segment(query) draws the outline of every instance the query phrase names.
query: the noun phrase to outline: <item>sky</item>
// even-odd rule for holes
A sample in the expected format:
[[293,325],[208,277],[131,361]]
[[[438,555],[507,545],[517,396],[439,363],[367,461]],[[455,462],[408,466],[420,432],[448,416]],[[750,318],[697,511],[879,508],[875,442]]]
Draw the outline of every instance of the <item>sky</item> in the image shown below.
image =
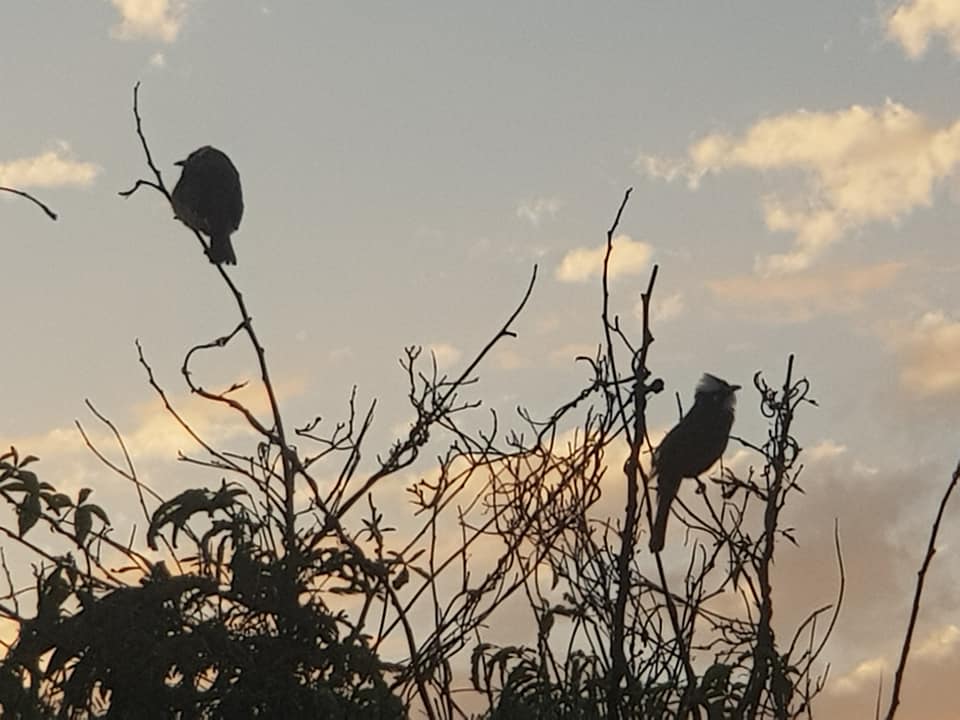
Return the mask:
[[[239,264],[231,272],[250,306],[287,413],[298,422],[341,413],[354,383],[362,400],[381,400],[373,441],[384,448],[409,419],[399,358],[408,344],[432,348],[442,369],[459,370],[501,325],[521,296],[536,263],[538,280],[511,342],[498,348],[480,370],[485,401],[508,413],[517,404],[545,413],[576,392],[586,375],[573,361],[600,341],[600,262],[604,236],[627,186],[635,188],[614,244],[612,300],[627,330],[639,332],[638,301],[653,263],[658,263],[651,367],[668,385],[649,410],[652,427],[666,429],[704,371],[747,385],[756,370],[779,380],[791,352],[820,404],[801,415],[796,433],[806,452],[804,494],[791,511],[801,546],[778,565],[785,612],[830,601],[837,590],[831,535],[838,520],[847,571],[847,599],[829,647],[830,682],[817,707],[819,718],[864,717],[873,710],[879,682],[888,689],[930,523],[958,456],[956,407],[960,394],[960,304],[957,300],[960,204],[960,0],[523,3],[296,3],[211,0],[39,0],[0,7],[0,183],[33,193],[60,214],[54,223],[24,199],[0,192],[0,328],[0,444],[38,455],[51,480],[67,487],[91,486],[105,505],[133,503],[128,489],[89,458],[73,420],[100,433],[83,400],[89,399],[122,429],[144,474],[171,489],[197,476],[174,459],[190,442],[168,422],[137,361],[137,337],[160,380],[210,435],[228,443],[242,439],[236,420],[189,398],[178,377],[184,350],[232,329],[236,319],[229,295],[158,194],[144,190],[125,200],[117,194],[148,173],[134,128],[131,93],[138,80],[145,133],[168,185],[176,182],[175,162],[205,143],[226,151],[241,172],[246,210],[234,242]],[[953,688],[960,669],[960,538],[956,507],[949,508],[928,584],[899,718],[954,718]],[[222,383],[254,373],[253,359],[239,347],[197,365],[202,382]],[[736,433],[763,438],[756,397],[744,393],[738,407]]]

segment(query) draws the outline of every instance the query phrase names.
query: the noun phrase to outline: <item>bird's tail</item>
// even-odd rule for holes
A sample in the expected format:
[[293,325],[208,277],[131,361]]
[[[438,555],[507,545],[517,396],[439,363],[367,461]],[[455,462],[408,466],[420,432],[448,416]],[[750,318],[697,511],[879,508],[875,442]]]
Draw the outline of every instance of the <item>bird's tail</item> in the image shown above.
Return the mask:
[[666,528],[671,505],[678,492],[680,482],[680,478],[665,477],[661,474],[658,478],[658,503],[655,517],[651,530],[649,548],[652,553],[658,553],[664,548]]
[[236,257],[232,245],[229,234],[217,234],[211,236],[208,256],[211,262],[215,264],[221,264],[236,265]]

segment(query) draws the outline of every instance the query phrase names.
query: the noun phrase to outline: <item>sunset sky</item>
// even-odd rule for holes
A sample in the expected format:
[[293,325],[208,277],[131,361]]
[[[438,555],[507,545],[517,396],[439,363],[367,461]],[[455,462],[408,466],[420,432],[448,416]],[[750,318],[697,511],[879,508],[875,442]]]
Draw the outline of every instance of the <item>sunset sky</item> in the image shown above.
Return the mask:
[[[556,3],[448,2],[380,3],[219,0],[41,0],[0,6],[0,185],[30,191],[60,214],[54,223],[24,199],[0,192],[0,443],[39,456],[41,477],[66,488],[92,487],[119,525],[136,519],[131,490],[91,459],[73,423],[96,427],[83,402],[87,397],[125,432],[143,475],[161,489],[208,477],[175,462],[176,451],[195,449],[168,421],[137,362],[138,337],[159,379],[211,438],[228,445],[245,439],[234,417],[188,398],[178,372],[185,349],[228,332],[238,322],[232,298],[158,193],[117,196],[148,172],[134,127],[131,96],[138,80],[145,131],[169,187],[179,175],[173,163],[205,143],[227,151],[240,171],[247,210],[234,240],[239,265],[229,272],[243,291],[266,349],[285,410],[296,424],[341,414],[354,383],[362,400],[381,399],[371,447],[384,450],[409,419],[399,358],[405,345],[423,344],[449,372],[462,369],[514,309],[536,263],[540,274],[514,339],[498,347],[479,372],[483,399],[507,414],[519,404],[543,414],[575,394],[586,375],[573,357],[592,353],[601,337],[599,272],[604,236],[626,188],[633,186],[613,258],[613,301],[627,330],[639,336],[638,299],[654,262],[660,266],[654,301],[651,367],[668,385],[649,410],[651,426],[662,431],[676,418],[675,391],[689,404],[695,382],[705,370],[749,387],[756,370],[779,381],[791,352],[820,406],[804,410],[795,432],[806,451],[803,488],[790,514],[801,549],[786,551],[776,567],[784,614],[833,601],[837,587],[831,535],[837,518],[847,571],[847,600],[827,652],[831,681],[816,707],[818,718],[872,717],[879,681],[888,692],[932,518],[958,456],[960,375],[960,0],[862,0]],[[956,718],[956,679],[960,674],[960,504],[957,498],[945,519],[916,636],[899,718]],[[255,375],[254,360],[241,345],[199,363],[200,381],[218,386]],[[752,389],[741,392],[735,433],[761,441],[766,430]]]

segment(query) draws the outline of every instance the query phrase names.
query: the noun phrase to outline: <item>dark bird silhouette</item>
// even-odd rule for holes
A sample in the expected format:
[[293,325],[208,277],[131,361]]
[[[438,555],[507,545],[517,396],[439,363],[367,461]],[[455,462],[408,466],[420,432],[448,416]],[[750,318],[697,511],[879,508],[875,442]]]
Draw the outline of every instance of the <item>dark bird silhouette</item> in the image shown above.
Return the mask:
[[193,230],[203,233],[210,238],[208,257],[212,263],[236,265],[236,258],[230,239],[231,233],[238,229],[243,213],[242,191],[238,171],[227,155],[211,146],[204,146],[194,151],[185,159],[174,164],[182,167],[181,175],[173,191],[171,198],[176,217]]
[[651,552],[658,553],[663,549],[666,529],[671,504],[676,497],[682,478],[695,478],[709,469],[722,455],[727,445],[734,417],[735,392],[740,389],[740,385],[732,385],[711,374],[704,374],[696,388],[694,404],[686,415],[667,433],[654,453],[654,472],[658,479],[658,503],[649,545]]

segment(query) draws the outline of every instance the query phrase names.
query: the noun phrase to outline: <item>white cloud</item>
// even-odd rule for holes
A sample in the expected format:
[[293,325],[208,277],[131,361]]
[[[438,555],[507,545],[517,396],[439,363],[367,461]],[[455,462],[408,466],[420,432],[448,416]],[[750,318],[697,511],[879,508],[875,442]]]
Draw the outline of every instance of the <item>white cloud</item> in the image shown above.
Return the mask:
[[505,347],[496,347],[491,354],[491,360],[494,366],[503,370],[514,370],[532,367],[530,359],[522,355],[513,349]]
[[355,356],[354,350],[348,346],[338,346],[328,351],[326,355],[328,361],[332,364],[343,364],[352,360]]
[[902,364],[901,381],[906,388],[918,395],[923,396],[960,392],[960,321],[949,317],[941,311],[927,312],[911,327],[893,341],[898,347]]
[[918,657],[934,660],[941,660],[954,654],[960,644],[960,629],[952,623],[932,632],[915,650]]
[[[142,470],[144,465],[156,468],[156,463],[175,460],[180,452],[190,455],[202,454],[202,450],[195,440],[164,407],[159,399],[153,398],[129,408],[129,419],[116,423],[135,465]],[[49,477],[55,477],[58,489],[70,492],[108,475],[84,444],[81,434],[73,425],[55,428],[40,434],[6,438],[5,447],[12,445],[22,452],[39,456]],[[256,443],[258,436],[239,414],[223,405],[188,393],[171,393],[168,397],[172,405],[202,439],[214,447],[224,449],[232,445]],[[115,438],[111,431],[89,414],[81,417],[81,424],[95,447],[123,467],[124,462]],[[251,384],[230,394],[232,398],[240,402],[267,425],[270,412],[269,400],[259,383]],[[274,384],[277,399],[282,400],[303,395],[305,379],[292,376]]]
[[551,219],[555,217],[560,208],[560,203],[558,199],[554,197],[538,197],[532,200],[526,201],[519,204],[516,210],[516,215],[525,220],[535,227],[538,227],[545,218]]
[[458,362],[462,355],[461,350],[448,343],[433,343],[427,346],[427,350],[435,356],[439,368],[444,369],[449,369]]
[[151,66],[157,68],[161,68],[165,67],[166,63],[166,58],[163,52],[157,52],[152,55],[149,62]]
[[[619,276],[634,275],[644,272],[647,268],[653,251],[652,246],[641,241],[635,241],[625,234],[614,236],[608,276],[612,279]],[[556,278],[562,282],[585,282],[592,277],[599,277],[602,273],[606,244],[591,248],[577,248],[568,252],[563,258],[555,273]]]
[[[661,299],[654,299],[652,306],[650,309],[651,323],[655,324],[667,322],[680,316],[683,312],[685,308],[684,294],[678,291]],[[634,307],[634,314],[636,318],[641,319],[643,310],[642,297],[638,297],[637,301]]]
[[710,134],[689,147],[683,163],[640,155],[634,165],[639,171],[667,180],[683,176],[694,189],[705,176],[744,168],[761,173],[800,173],[806,181],[803,191],[791,194],[772,194],[762,198],[765,222],[770,231],[786,231],[794,234],[794,248],[787,253],[757,258],[756,269],[765,274],[793,272],[809,267],[828,247],[853,230],[873,221],[891,222],[920,206],[930,206],[935,185],[954,173],[960,162],[960,121],[938,128],[905,106],[889,100],[880,107],[853,106],[833,112],[792,112],[760,120],[738,137],[721,133]]
[[574,365],[576,362],[576,358],[580,356],[592,358],[596,357],[598,349],[598,344],[576,343],[570,343],[562,346],[550,352],[549,357],[550,364],[555,367],[565,367]]
[[852,671],[835,679],[830,684],[830,692],[845,694],[858,692],[866,684],[875,685],[880,680],[881,676],[888,675],[888,663],[882,656],[860,662]]
[[66,142],[59,141],[55,149],[30,157],[22,158],[0,163],[0,185],[24,189],[34,187],[87,186],[92,183],[101,170],[98,166],[89,162],[79,162],[70,158],[70,148]]
[[111,35],[119,39],[128,40],[143,38],[157,40],[167,43],[175,41],[183,21],[187,4],[185,0],[110,0],[121,16],[121,21],[111,29]]
[[847,451],[847,447],[830,439],[825,439],[816,445],[805,450],[806,457],[815,462],[821,460],[833,458],[843,454]]
[[864,299],[871,293],[893,284],[905,267],[902,263],[888,262],[868,266],[825,268],[821,270],[809,269],[789,275],[765,277],[751,276],[736,276],[710,282],[708,286],[715,296],[726,304],[741,307],[751,318],[779,322],[803,322],[817,315],[855,312],[864,306]]
[[954,54],[960,56],[960,4],[955,0],[909,0],[898,5],[887,17],[887,31],[890,36],[901,44],[910,58],[919,58],[926,50],[932,35],[941,34],[947,39]]

